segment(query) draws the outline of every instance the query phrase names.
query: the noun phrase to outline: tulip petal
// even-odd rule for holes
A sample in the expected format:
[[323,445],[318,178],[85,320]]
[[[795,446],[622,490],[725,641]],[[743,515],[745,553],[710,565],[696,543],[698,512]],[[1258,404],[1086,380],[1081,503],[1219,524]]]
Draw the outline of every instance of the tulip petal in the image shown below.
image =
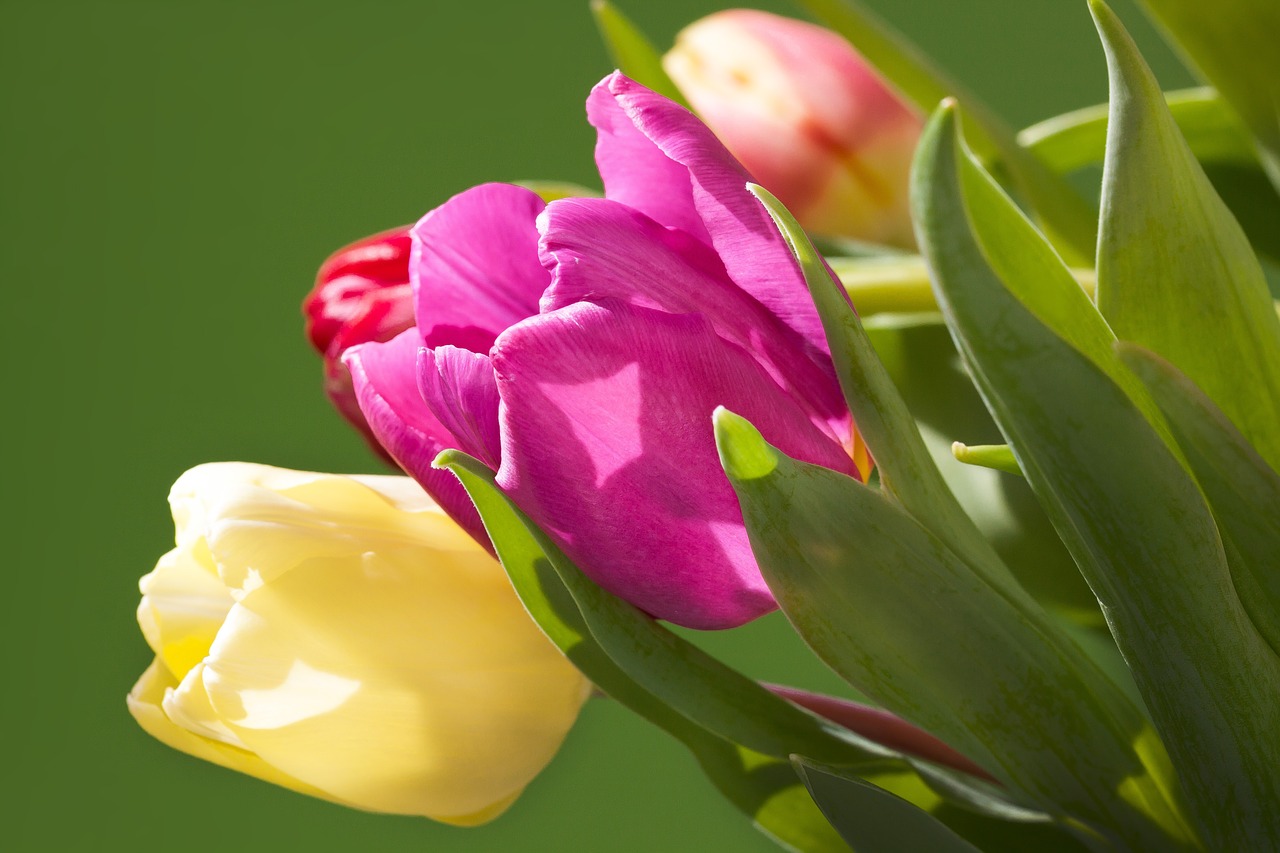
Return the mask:
[[451,346],[442,346],[433,350],[423,348],[418,355],[418,380],[421,396],[439,420],[454,436],[459,448],[483,461],[496,471],[500,458],[500,448],[498,415],[499,397],[490,359],[486,355]]
[[604,199],[567,199],[551,203],[539,218],[544,265],[553,271],[553,281],[540,302],[544,313],[581,301],[614,298],[632,305],[675,313],[702,313],[719,336],[753,354],[773,379],[838,442],[848,444],[852,425],[828,355],[814,348],[744,290],[728,279],[721,261],[710,247],[678,230],[665,228],[644,214],[615,201]]
[[199,560],[200,554],[189,549],[175,549],[161,557],[155,569],[142,578],[139,585],[143,596],[138,609],[138,620],[148,644],[171,673],[180,679],[205,656],[233,602],[232,597],[212,565],[204,565]]
[[600,131],[595,156],[609,197],[635,208],[665,225],[677,227],[710,244],[722,258],[730,278],[818,349],[826,349],[821,323],[791,253],[763,207],[745,188],[752,178],[698,118],[685,109],[616,72],[595,87],[588,99],[588,120]]
[[852,461],[842,447],[821,431],[748,353],[719,337],[700,315],[674,315],[606,300],[600,304],[582,303],[520,323],[500,337],[492,353],[502,402],[502,463],[497,481],[597,583],[653,615],[692,628],[722,628],[740,625],[776,607],[760,576],[746,536],[736,499],[719,466],[710,419],[716,405],[743,406],[765,422],[767,433],[809,461],[852,474]]
[[410,545],[374,550],[359,560],[312,559],[245,595],[230,612],[204,666],[203,683],[218,719],[248,749],[276,768],[347,802],[371,810],[424,815],[464,826],[489,819],[505,808],[554,755],[588,693],[584,680],[528,619],[499,565],[476,544],[462,551],[440,552]]
[[550,280],[538,259],[535,219],[546,204],[532,190],[508,184],[489,183],[466,190],[425,215],[412,230],[413,246],[409,267],[418,326],[426,346],[453,345],[485,353],[503,329],[537,312],[538,299]]
[[166,694],[179,686],[177,681],[158,658],[144,673],[128,695],[126,701],[130,713],[143,730],[165,745],[208,762],[305,794],[333,802],[342,802],[331,795],[282,772],[246,750],[195,734],[176,724],[165,713],[163,706]]
[[452,475],[432,468],[431,463],[441,450],[460,446],[451,433],[432,412],[420,395],[415,366],[421,340],[416,329],[409,329],[387,343],[367,343],[348,350],[343,360],[350,370],[360,407],[375,437],[397,463],[432,495],[450,516],[480,541],[487,542],[479,517],[466,493]]

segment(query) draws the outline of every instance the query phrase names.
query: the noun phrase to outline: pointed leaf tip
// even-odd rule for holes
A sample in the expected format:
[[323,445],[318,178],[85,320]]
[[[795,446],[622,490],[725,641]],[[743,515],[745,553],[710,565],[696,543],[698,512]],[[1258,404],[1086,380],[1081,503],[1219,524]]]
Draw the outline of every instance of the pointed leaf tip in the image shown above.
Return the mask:
[[723,469],[730,479],[738,482],[762,478],[771,473],[777,467],[777,455],[754,426],[749,421],[721,406],[714,411],[713,418],[716,442]]

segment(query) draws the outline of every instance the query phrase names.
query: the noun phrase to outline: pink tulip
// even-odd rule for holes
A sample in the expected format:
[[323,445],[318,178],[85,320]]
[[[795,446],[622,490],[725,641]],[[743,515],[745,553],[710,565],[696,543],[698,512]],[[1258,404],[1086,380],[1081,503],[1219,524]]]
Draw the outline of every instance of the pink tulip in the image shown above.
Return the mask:
[[306,334],[325,361],[325,390],[339,412],[366,435],[377,449],[382,450],[372,435],[358,406],[349,371],[340,358],[347,349],[359,343],[389,340],[414,325],[408,268],[411,243],[409,228],[405,226],[370,236],[340,249],[322,263],[313,289],[303,302],[303,312],[307,319]]
[[819,26],[755,10],[737,9],[715,13],[685,28],[664,60],[665,69],[698,114],[762,185],[777,195],[807,229],[820,233],[907,247],[914,246],[907,196],[908,172],[922,120],[904,105],[842,37]]
[[543,201],[527,188],[491,183],[463,192],[428,214],[413,229],[409,271],[417,325],[387,342],[358,345],[345,354],[362,410],[379,441],[450,513],[479,538],[484,535],[474,509],[453,476],[430,465],[442,448],[461,448],[495,469],[498,483],[597,583],[657,617],[696,628],[724,628],[744,623],[776,608],[752,554],[734,492],[722,473],[714,442],[711,414],[721,403],[753,421],[770,441],[801,459],[865,478],[870,464],[840,393],[819,321],[797,264],[764,208],[745,188],[750,176],[690,112],[616,73],[594,87],[587,115],[599,133],[596,154],[607,198]]

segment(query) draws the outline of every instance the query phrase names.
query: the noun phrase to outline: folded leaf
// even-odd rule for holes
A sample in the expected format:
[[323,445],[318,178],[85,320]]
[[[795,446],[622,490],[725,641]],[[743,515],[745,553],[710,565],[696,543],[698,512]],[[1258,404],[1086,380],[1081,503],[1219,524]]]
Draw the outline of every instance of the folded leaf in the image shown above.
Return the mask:
[[553,569],[541,543],[534,537],[528,522],[493,485],[491,472],[459,452],[444,454],[439,463],[456,474],[474,500],[499,555],[525,607],[549,638],[599,689],[682,742],[692,752],[709,779],[726,798],[757,823],[762,830],[792,848],[809,853],[847,853],[848,849],[813,804],[786,761],[761,755],[718,736],[680,714],[636,682],[597,644],[571,595]]
[[821,321],[841,388],[859,431],[875,460],[883,488],[917,519],[926,519],[965,560],[1012,597],[1026,596],[988,542],[951,493],[926,446],[912,416],[877,355],[857,315],[852,311],[844,294],[798,222],[776,198],[761,186],[749,185],[752,192],[759,198],[788,242],[799,263]]
[[1174,43],[1209,82],[1213,84],[1253,133],[1262,159],[1276,187],[1280,191],[1280,55],[1275,48],[1280,42],[1280,5],[1271,0],[1220,0],[1211,4],[1196,0],[1143,0],[1144,7],[1172,38]]
[[[1280,324],[1260,265],[1243,231],[1214,190],[1173,121],[1157,83],[1114,13],[1098,0],[1090,4],[1106,50],[1112,90],[1106,162],[1104,168],[1102,225],[1098,249],[1098,306],[1117,336],[1145,346],[1174,363],[1215,401],[1271,465],[1280,467]],[[1222,3],[1227,17],[1248,3]],[[1182,4],[1163,0],[1158,6],[1172,9]]]
[[1181,372],[1151,352],[1130,344],[1121,344],[1121,357],[1141,377],[1168,418],[1173,431],[1210,504],[1222,535],[1235,547],[1227,555],[1237,591],[1256,626],[1275,651],[1280,654],[1280,479],[1213,402]]
[[[1048,329],[1013,296],[991,268],[970,229],[971,217],[962,188],[959,139],[952,109],[943,109],[933,120],[918,151],[913,200],[923,247],[935,275],[935,289],[963,357],[1025,474],[1097,596],[1181,778],[1182,791],[1200,830],[1215,849],[1267,849],[1280,843],[1280,824],[1275,819],[1280,751],[1280,668],[1237,599],[1214,523],[1195,483],[1128,396],[1094,363]],[[1162,783],[1160,745],[1151,738],[1135,742]],[[1174,811],[1160,818],[1171,838],[1194,842]]]
[[1053,815],[1076,819],[1116,843],[1143,850],[1167,848],[1169,839],[1146,809],[1161,809],[1163,796],[1132,744],[1151,735],[1138,711],[1035,606],[1012,601],[978,575],[918,521],[879,492],[835,471],[795,461],[768,444],[748,422],[721,408],[715,417],[717,441],[725,469],[737,493],[762,571],[785,614],[817,654],[849,682],[893,712],[944,739],[994,775],[1016,795]]

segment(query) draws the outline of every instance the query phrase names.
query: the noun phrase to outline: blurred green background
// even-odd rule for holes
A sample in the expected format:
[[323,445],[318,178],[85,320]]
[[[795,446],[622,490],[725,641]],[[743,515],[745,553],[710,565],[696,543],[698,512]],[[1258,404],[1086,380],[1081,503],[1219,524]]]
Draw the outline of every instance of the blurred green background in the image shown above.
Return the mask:
[[[775,849],[715,796],[679,747],[607,701],[592,701],[558,759],[504,818],[478,831],[343,810],[190,759],[149,740],[129,718],[122,698],[151,658],[133,620],[137,579],[173,541],[164,495],[178,473],[205,460],[249,460],[305,469],[370,472],[379,465],[330,409],[320,389],[320,364],[305,345],[298,305],[324,255],[354,237],[413,220],[455,192],[485,180],[547,178],[596,183],[582,102],[590,86],[611,69],[582,0],[454,2],[41,2],[0,2],[2,276],[10,354],[4,418],[7,572],[4,595],[6,848],[25,851],[179,847],[185,850],[682,851]],[[1105,98],[1105,68],[1084,0],[875,0],[871,3],[1019,126]],[[839,683],[801,649],[776,616],[741,631],[705,638],[708,645],[757,677],[838,691]],[[712,0],[634,0],[622,5],[664,46],[682,25],[718,7]],[[1116,3],[1168,88],[1191,82],[1130,2]],[[759,6],[793,12],[783,1]]]

